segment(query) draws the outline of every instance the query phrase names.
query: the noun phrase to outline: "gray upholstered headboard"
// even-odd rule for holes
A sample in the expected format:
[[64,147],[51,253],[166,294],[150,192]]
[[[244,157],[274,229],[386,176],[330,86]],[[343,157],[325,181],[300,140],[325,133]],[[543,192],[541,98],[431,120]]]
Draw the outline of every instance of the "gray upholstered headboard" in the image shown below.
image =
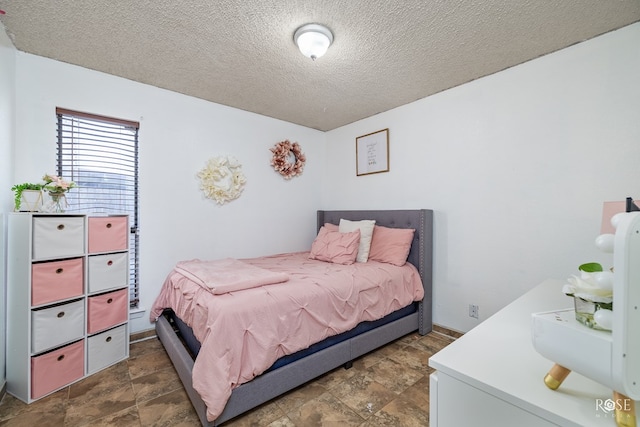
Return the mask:
[[412,228],[416,230],[409,255],[408,261],[419,269],[425,291],[425,301],[429,301],[428,314],[430,315],[430,304],[432,293],[432,270],[433,236],[433,210],[421,209],[419,210],[352,210],[330,211],[318,210],[317,215],[317,230],[325,223],[339,224],[341,218],[352,220],[360,220],[364,219],[375,220],[377,225],[395,228]]

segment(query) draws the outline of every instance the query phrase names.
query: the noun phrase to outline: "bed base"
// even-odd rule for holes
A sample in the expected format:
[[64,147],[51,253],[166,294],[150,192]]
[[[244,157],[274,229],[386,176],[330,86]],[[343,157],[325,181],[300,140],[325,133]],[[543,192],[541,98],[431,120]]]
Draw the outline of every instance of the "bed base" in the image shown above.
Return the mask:
[[326,222],[336,223],[336,219],[343,218],[355,220],[360,219],[376,219],[379,225],[416,228],[416,233],[409,259],[419,270],[425,290],[424,300],[419,303],[418,311],[359,335],[355,336],[261,375],[249,382],[241,385],[234,389],[223,411],[215,421],[209,422],[206,416],[206,406],[197,392],[193,389],[192,380],[193,358],[166,317],[161,315],[156,323],[156,333],[166,350],[203,425],[209,427],[216,426],[256,407],[336,368],[350,363],[356,358],[417,330],[423,336],[432,330],[431,316],[432,244],[432,220],[433,212],[429,210],[413,210],[411,211],[318,211],[318,228]]
[[351,362],[356,358],[393,341],[416,330],[418,311],[410,315],[319,351],[282,367],[259,376],[250,382],[240,385],[234,390],[221,415],[213,422],[208,422],[206,416],[206,406],[192,385],[192,372],[194,361],[166,317],[161,315],[156,325],[156,331],[170,358],[200,419],[203,426],[216,426],[260,405],[336,368]]

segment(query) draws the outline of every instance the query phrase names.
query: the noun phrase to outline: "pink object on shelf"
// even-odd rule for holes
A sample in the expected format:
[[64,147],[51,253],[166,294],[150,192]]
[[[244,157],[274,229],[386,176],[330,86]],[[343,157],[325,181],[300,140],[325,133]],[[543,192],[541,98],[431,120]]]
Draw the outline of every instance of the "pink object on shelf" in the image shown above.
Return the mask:
[[88,299],[88,321],[87,325],[88,333],[94,333],[127,321],[128,319],[128,288],[120,290],[90,297]]
[[95,253],[124,250],[128,249],[127,239],[128,235],[127,225],[128,221],[125,215],[120,217],[90,217],[88,220],[88,247],[89,253]]
[[[615,229],[611,223],[611,220],[614,215],[618,213],[622,213],[626,211],[626,201],[615,201],[611,202],[604,202],[603,207],[601,229],[600,234],[615,234]],[[640,200],[636,200],[633,202],[637,205],[640,205]]]
[[83,377],[84,373],[84,341],[82,340],[45,354],[31,358],[31,395],[32,399],[37,399],[55,390]]
[[68,260],[40,263],[36,263],[32,265],[32,285],[31,304],[34,306],[82,295],[83,293],[83,258],[77,258]]

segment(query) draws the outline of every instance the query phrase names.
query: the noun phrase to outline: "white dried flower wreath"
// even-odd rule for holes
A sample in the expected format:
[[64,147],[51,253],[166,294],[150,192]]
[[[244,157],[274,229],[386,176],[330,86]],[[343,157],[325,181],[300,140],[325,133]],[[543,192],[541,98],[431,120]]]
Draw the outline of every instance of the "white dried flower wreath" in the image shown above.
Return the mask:
[[209,159],[206,165],[197,175],[200,179],[200,188],[203,192],[205,197],[213,200],[221,205],[227,202],[238,198],[243,191],[246,180],[238,160],[230,156],[218,156]]

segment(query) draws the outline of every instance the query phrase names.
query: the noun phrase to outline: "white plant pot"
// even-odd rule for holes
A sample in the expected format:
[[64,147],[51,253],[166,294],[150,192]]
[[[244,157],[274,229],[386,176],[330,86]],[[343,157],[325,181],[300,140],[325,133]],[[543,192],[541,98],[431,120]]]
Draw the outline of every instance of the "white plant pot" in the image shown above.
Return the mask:
[[22,212],[38,212],[42,208],[43,202],[43,198],[42,191],[38,190],[23,190],[21,194],[20,206],[19,211]]

